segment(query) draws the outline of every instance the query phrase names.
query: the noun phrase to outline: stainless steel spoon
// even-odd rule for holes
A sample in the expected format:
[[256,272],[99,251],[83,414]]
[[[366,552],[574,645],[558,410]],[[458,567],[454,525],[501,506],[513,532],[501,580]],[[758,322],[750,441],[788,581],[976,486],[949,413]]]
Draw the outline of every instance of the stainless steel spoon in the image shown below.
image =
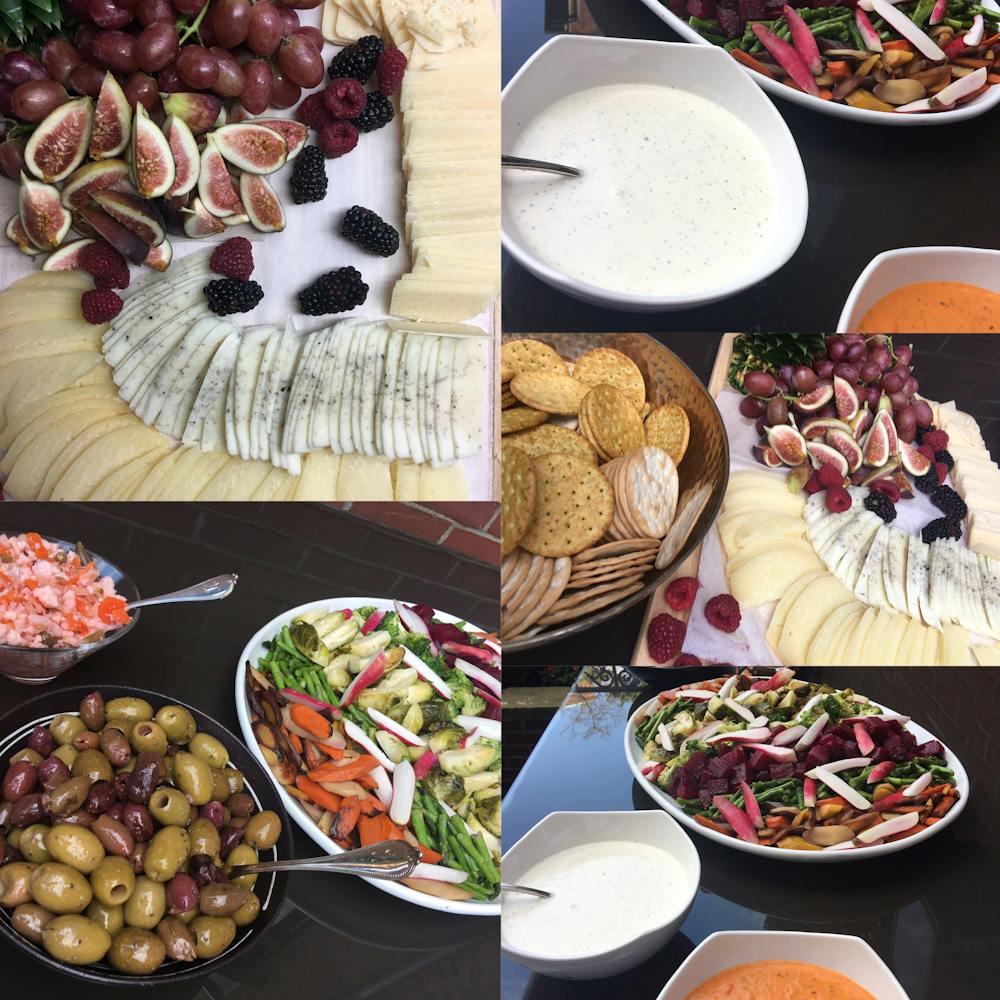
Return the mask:
[[577,177],[581,175],[581,171],[577,168],[561,164],[502,154],[501,159],[502,167],[554,173],[568,176]]
[[536,896],[540,898],[550,898],[552,894],[547,891],[529,887],[513,884],[501,883],[501,891],[507,891],[518,892]]
[[396,881],[411,875],[420,859],[420,852],[404,840],[391,840],[344,852],[340,854],[306,859],[295,859],[234,866],[228,877],[232,879],[245,875],[282,871],[319,871],[362,876]]
[[132,602],[127,605],[128,610],[146,606],[179,602],[216,600],[224,598],[231,594],[238,580],[238,576],[234,574],[225,574],[168,594],[142,599]]

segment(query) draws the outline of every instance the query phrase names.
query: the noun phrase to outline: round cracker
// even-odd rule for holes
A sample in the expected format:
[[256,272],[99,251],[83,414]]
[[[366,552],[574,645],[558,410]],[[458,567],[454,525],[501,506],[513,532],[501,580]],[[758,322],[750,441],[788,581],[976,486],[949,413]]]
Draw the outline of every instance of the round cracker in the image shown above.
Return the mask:
[[572,555],[590,547],[602,537],[614,513],[614,497],[611,485],[597,468],[574,456],[551,454],[534,459],[537,487],[534,518],[520,544],[531,553],[552,556]]
[[500,576],[501,588],[501,604],[506,603],[506,599],[509,587],[515,578],[515,572],[522,559],[527,560],[531,558],[522,549],[519,549],[503,557],[501,564],[501,572]]
[[506,386],[502,388],[500,400],[501,404],[501,409],[509,409],[519,405],[519,401],[509,390]]
[[540,571],[534,579],[530,588],[522,591],[516,604],[512,603],[503,612],[501,627],[502,631],[511,632],[518,626],[537,604],[539,600],[545,593],[551,580],[555,559],[545,558],[541,565]]
[[551,423],[546,424],[513,435],[508,440],[522,450],[532,458],[547,454],[558,454],[573,455],[582,459],[592,465],[597,465],[597,457],[591,444],[581,435],[566,427]]
[[592,386],[599,384],[610,384],[620,389],[640,412],[646,399],[646,387],[641,371],[631,358],[619,351],[604,347],[599,347],[586,352],[575,363],[573,369],[573,377]]
[[530,555],[526,571],[519,586],[513,590],[504,608],[517,608],[523,601],[525,596],[532,588],[539,575],[542,571],[545,563],[545,557],[537,555]]
[[617,555],[659,549],[659,543],[656,539],[644,538],[631,538],[604,543],[578,553],[573,558],[574,566]]
[[610,458],[621,457],[642,446],[645,442],[642,420],[627,396],[619,389],[606,383],[592,387],[580,404],[580,411],[586,424],[587,434],[599,451]]
[[623,487],[628,497],[628,506],[639,534],[662,538],[668,533],[674,516],[678,499],[679,483],[676,467],[669,454],[663,449],[653,445],[646,445],[628,457],[624,465]]
[[517,432],[541,425],[548,420],[549,414],[524,406],[517,406],[503,410],[501,414],[501,433],[505,434]]
[[645,420],[644,427],[647,442],[661,448],[669,454],[675,465],[679,465],[687,449],[690,436],[690,422],[685,410],[677,404],[670,403],[655,408]]
[[510,381],[510,392],[523,403],[535,409],[554,414],[572,416],[578,412],[581,401],[588,391],[587,385],[564,373],[548,371],[533,371],[518,374]]
[[595,596],[572,607],[556,610],[555,606],[536,623],[541,626],[546,626],[582,617],[626,598],[642,589],[644,585],[641,579],[628,584],[622,583],[619,588]]
[[567,372],[566,362],[551,346],[540,341],[529,339],[517,339],[503,343],[501,349],[501,374],[510,373],[503,381],[508,381],[515,375],[522,372],[545,370],[563,373]]
[[505,443],[502,449],[501,518],[502,554],[506,555],[515,549],[531,523],[534,511],[536,496],[536,477],[531,458],[518,448]]
[[527,613],[522,616],[520,622],[507,629],[505,633],[505,638],[515,638],[525,632],[559,600],[563,593],[569,578],[572,564],[569,557],[561,557],[553,560],[551,577],[545,590],[538,598],[534,607],[527,609]]
[[572,574],[565,589],[581,589],[596,584],[643,574],[653,567],[654,560],[652,557],[640,562],[632,562],[618,566],[608,568],[601,572],[594,572],[578,575]]

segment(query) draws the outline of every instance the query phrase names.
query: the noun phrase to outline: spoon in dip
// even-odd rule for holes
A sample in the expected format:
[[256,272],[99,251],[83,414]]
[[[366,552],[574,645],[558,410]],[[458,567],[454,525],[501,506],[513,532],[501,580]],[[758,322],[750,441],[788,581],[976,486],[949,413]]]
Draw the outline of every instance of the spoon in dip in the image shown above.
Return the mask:
[[536,896],[540,898],[550,898],[552,894],[547,891],[520,885],[501,883],[501,890],[504,891],[518,892]]
[[581,171],[577,168],[552,162],[536,160],[512,155],[502,154],[501,159],[502,167],[554,173],[575,177],[581,176]]

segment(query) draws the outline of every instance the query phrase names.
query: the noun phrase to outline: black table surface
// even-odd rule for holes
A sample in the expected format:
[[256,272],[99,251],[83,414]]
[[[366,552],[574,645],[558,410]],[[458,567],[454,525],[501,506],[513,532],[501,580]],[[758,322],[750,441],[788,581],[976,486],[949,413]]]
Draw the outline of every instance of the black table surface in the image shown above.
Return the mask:
[[[953,824],[925,842],[895,854],[837,865],[801,865],[749,856],[690,833],[701,858],[702,882],[691,912],[675,938],[665,948],[637,968],[611,980],[575,983],[539,976],[506,959],[502,959],[502,1000],[541,1000],[617,996],[638,1000],[653,1000],[682,961],[709,934],[723,930],[775,930],[837,933],[862,937],[891,968],[911,1000],[983,1000],[996,996],[995,971],[1000,926],[992,917],[1000,868],[1000,803],[998,784],[1000,749],[993,720],[1000,697],[1000,671],[963,668],[917,670],[844,668],[800,671],[799,677],[852,688],[906,715],[941,739],[959,758],[969,774],[971,792],[966,809]],[[667,684],[657,683],[655,672],[641,671],[657,685],[644,687],[635,673],[589,669],[592,678],[576,684],[514,782],[504,802],[505,840],[510,846],[548,813],[558,811],[607,811],[657,808],[633,778],[624,758],[623,733],[630,712]],[[712,670],[688,667],[671,676],[671,685],[712,677]]]
[[[914,246],[951,245],[996,248],[995,216],[985,207],[995,200],[994,176],[989,168],[1000,149],[991,114],[965,122],[935,127],[909,127],[860,124],[819,113],[774,97],[773,102],[788,125],[799,148],[809,188],[809,220],[800,248],[785,266],[765,281],[731,298],[701,308],[655,314],[635,314],[582,303],[551,288],[504,255],[503,288],[503,331],[718,330],[833,330],[855,280],[874,255],[889,249]],[[533,52],[556,32],[572,32],[672,41],[681,39],[638,0],[503,0],[503,78],[506,83]]]
[[[449,576],[448,559],[461,571],[463,560],[433,549],[316,504],[206,505],[160,503],[131,505],[5,504],[0,512],[0,531],[14,527],[84,542],[134,577],[142,595],[151,596],[225,572],[239,572],[241,580],[231,597],[219,602],[148,608],[130,633],[40,690],[0,679],[0,714],[38,691],[81,684],[132,683],[193,704],[241,737],[234,702],[235,674],[243,646],[262,625],[287,608],[324,597],[376,595],[417,601],[420,581],[406,575],[433,572],[450,581],[447,610],[470,618],[495,605],[497,584],[463,586]],[[499,919],[448,915],[410,904],[356,879],[311,873],[293,874],[278,918],[241,958],[185,986],[161,986],[153,993],[168,1000],[201,1000],[237,996],[244,1000],[411,997],[415,1000],[459,1000],[497,997]],[[0,941],[4,996],[55,996],[68,989],[81,1000],[102,996],[102,991],[45,969]],[[295,857],[312,857],[323,851],[294,826]]]

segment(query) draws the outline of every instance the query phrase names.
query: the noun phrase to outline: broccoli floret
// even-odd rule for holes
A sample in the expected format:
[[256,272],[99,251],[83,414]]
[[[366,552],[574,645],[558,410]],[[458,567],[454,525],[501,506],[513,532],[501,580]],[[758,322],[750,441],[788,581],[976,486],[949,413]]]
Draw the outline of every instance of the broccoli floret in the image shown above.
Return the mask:
[[403,632],[398,616],[395,611],[386,613],[380,622],[378,628],[388,632],[393,640],[399,640]]
[[826,696],[821,703],[822,710],[826,712],[832,722],[837,723],[840,719],[850,717],[857,714],[855,704],[848,701],[839,694],[835,693]]
[[353,616],[365,620],[378,610],[373,606],[365,606],[353,610]]
[[449,672],[447,664],[443,657],[439,655],[435,656],[432,652],[429,637],[414,633],[401,632],[398,638],[399,642],[414,653],[437,673],[443,677],[447,677]]

